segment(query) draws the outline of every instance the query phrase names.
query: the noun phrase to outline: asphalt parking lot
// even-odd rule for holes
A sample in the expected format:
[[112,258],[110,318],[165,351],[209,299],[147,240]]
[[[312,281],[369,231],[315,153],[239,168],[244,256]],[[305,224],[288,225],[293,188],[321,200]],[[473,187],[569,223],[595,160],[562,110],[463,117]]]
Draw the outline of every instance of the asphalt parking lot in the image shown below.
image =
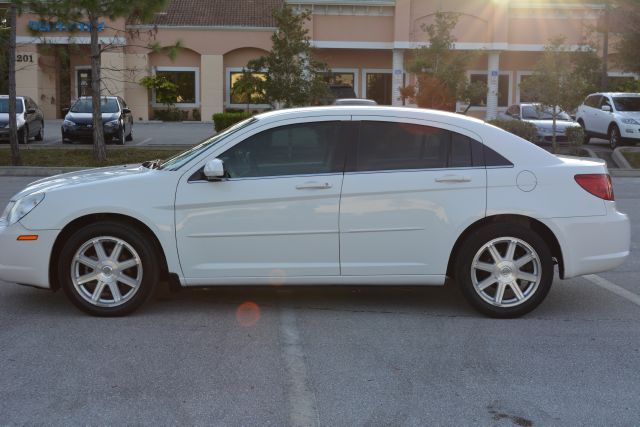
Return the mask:
[[[623,266],[611,272],[563,281],[557,278],[547,300],[534,312],[518,320],[490,320],[470,309],[452,283],[443,288],[387,287],[229,288],[187,290],[174,294],[162,289],[152,302],[128,318],[98,319],[79,313],[62,295],[0,282],[0,425],[111,425],[126,424],[163,425],[428,426],[576,426],[581,425],[640,426],[640,227],[640,178],[613,178],[618,207],[632,219],[632,254]],[[10,196],[33,178],[1,177],[0,205],[4,206]]]
[[[134,122],[133,129],[133,141],[125,141],[125,145],[137,146],[152,145],[193,145],[214,134],[213,123],[187,122]],[[61,126],[63,120],[47,120],[45,123],[45,133],[43,142],[30,140],[28,145],[62,145]],[[81,142],[74,142],[74,145],[81,145]]]

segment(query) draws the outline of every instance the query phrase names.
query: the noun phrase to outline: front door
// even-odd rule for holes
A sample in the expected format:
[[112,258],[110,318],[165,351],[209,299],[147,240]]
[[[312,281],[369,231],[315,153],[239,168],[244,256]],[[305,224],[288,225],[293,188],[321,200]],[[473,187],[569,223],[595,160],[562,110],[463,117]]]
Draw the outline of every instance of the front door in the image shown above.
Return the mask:
[[91,69],[77,69],[77,77],[76,81],[77,85],[77,91],[78,97],[85,96],[92,96],[92,76]]
[[202,285],[220,283],[253,283],[261,278],[269,277],[279,281],[288,277],[339,276],[339,201],[343,177],[344,157],[341,118],[324,117],[319,121],[308,123],[289,123],[258,131],[216,156],[224,162],[229,178],[218,182],[203,181],[198,173],[181,178],[176,197],[176,234],[180,261],[187,284]]
[[360,129],[355,152],[350,152],[344,179],[340,210],[341,248],[341,274],[349,276],[390,275],[445,275],[449,257],[457,236],[472,223],[486,215],[486,170],[483,165],[481,143],[463,134],[421,121],[409,123],[378,117],[354,117],[354,123],[359,122]]

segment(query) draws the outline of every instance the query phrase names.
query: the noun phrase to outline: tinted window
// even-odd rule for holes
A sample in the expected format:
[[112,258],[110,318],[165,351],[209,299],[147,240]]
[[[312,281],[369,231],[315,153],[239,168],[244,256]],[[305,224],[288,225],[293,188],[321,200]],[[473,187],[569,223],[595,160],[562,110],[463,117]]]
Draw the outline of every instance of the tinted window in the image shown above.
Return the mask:
[[585,101],[585,105],[596,108],[599,106],[600,95],[590,95]]
[[605,106],[611,106],[611,104],[608,98],[604,96],[603,96],[601,100],[600,107]]
[[[9,113],[9,98],[0,98],[0,113]],[[23,111],[23,103],[21,99],[17,97],[16,102],[16,113],[22,113]]]
[[317,122],[284,126],[267,130],[252,136],[228,150],[220,156],[231,178],[329,173],[343,170],[343,159],[341,139],[342,122]]
[[360,134],[356,150],[354,170],[363,171],[409,169],[423,169],[453,167],[469,167],[480,162],[479,158],[474,161],[474,152],[480,152],[473,146],[479,143],[463,135],[443,129],[433,127],[404,123],[369,121],[362,121],[360,127]]

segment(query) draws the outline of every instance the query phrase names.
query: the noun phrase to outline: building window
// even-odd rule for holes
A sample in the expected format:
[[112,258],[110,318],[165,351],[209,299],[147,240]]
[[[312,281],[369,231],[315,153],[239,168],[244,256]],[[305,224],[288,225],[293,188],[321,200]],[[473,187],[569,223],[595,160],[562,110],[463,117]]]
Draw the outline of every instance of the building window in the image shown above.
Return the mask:
[[[507,107],[509,103],[509,86],[510,78],[508,74],[500,74],[498,81],[498,107]],[[487,83],[487,73],[477,73],[473,72],[475,73],[470,74],[470,82],[473,83],[478,82],[482,82]],[[471,100],[471,105],[474,107],[486,107],[486,97]]]
[[532,76],[532,74],[522,74],[524,75],[520,75],[519,84],[518,83],[519,97],[519,102],[536,102],[536,98],[535,94],[531,94],[526,92],[527,91],[522,90],[522,86],[521,86],[523,82]]
[[[198,68],[186,67],[158,67],[155,75],[163,77],[174,83],[177,87],[177,93],[174,102],[177,106],[181,106],[185,107],[190,106],[197,106],[199,103],[199,72]],[[154,96],[154,103],[156,103],[155,98],[155,93]]]
[[336,98],[352,98],[357,97],[358,89],[357,70],[346,69],[340,70],[333,69],[330,73],[325,74],[324,80],[326,81],[332,94]]
[[[243,74],[243,71],[231,71],[230,74],[230,100],[231,104],[258,104],[263,102],[262,99],[261,93],[256,91],[252,93],[249,100],[247,99],[247,95],[236,89],[236,84]],[[262,79],[262,80],[266,80],[266,74],[262,73],[252,73],[252,76]]]

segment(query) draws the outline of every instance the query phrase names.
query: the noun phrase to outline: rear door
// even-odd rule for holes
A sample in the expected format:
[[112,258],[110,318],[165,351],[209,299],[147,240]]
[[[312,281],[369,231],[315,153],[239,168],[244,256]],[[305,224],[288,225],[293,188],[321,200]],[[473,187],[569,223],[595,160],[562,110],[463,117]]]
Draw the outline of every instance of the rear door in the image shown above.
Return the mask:
[[486,172],[482,158],[482,145],[471,132],[437,123],[372,116],[354,116],[354,125],[357,129],[356,143],[349,152],[340,205],[340,254],[342,275],[444,275],[451,250],[458,236],[468,225],[485,216],[486,206]]

